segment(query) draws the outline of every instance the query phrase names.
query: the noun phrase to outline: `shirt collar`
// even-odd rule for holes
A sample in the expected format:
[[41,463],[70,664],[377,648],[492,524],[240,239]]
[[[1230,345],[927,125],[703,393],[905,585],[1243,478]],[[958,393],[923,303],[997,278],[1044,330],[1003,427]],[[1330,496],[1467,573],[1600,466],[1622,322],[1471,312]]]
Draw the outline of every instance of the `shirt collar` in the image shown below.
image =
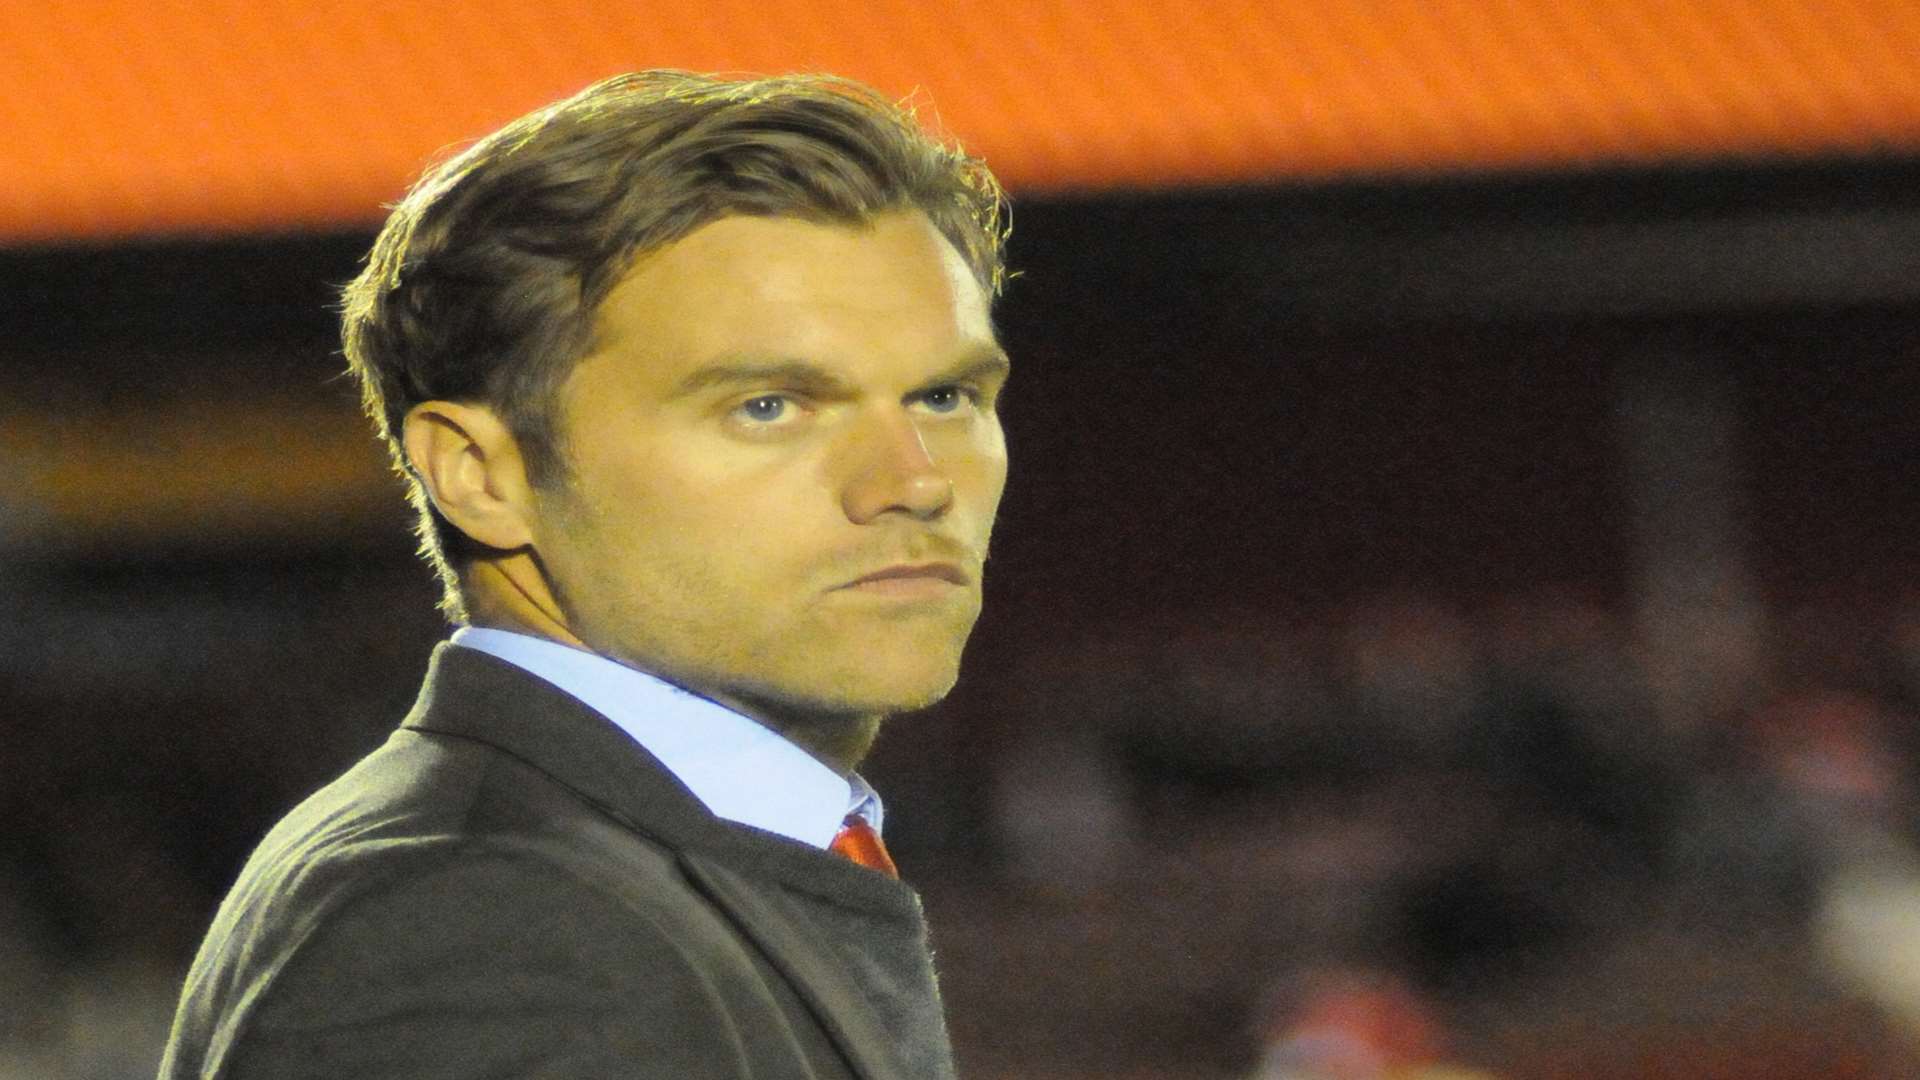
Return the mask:
[[878,831],[884,814],[878,795],[858,774],[845,778],[777,733],[750,718],[678,686],[596,654],[538,637],[490,628],[462,627],[453,634],[451,643],[497,657],[555,685],[612,721],[658,760],[716,816],[825,849],[851,813],[861,815]]

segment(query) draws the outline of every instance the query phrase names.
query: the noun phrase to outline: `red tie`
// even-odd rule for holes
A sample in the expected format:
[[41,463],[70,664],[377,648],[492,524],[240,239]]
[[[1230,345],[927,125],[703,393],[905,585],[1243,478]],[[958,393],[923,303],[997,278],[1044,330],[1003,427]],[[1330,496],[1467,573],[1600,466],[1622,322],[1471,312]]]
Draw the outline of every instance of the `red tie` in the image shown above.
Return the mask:
[[831,850],[855,863],[897,879],[898,871],[877,833],[865,818],[855,814],[847,817],[842,828],[829,845]]

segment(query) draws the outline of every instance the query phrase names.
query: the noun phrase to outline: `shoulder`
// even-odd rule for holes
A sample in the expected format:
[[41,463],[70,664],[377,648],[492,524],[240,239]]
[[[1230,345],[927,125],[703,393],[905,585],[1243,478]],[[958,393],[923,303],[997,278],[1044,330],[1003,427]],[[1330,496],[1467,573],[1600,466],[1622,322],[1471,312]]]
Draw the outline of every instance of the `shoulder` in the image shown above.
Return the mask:
[[647,920],[692,900],[693,893],[672,852],[605,815],[538,770],[482,744],[401,730],[380,749],[296,807],[271,830],[251,856],[209,932],[208,944],[249,963],[279,966],[288,955],[343,948],[354,939],[341,930],[362,923],[368,933],[410,934],[425,940],[520,925],[555,906],[574,913],[553,931],[589,932],[596,917]]
[[533,1074],[728,1077],[746,1074],[739,1026],[753,1004],[732,999],[711,976],[715,963],[700,941],[680,938],[667,920],[572,874],[563,861],[527,846],[489,839],[440,845],[411,858],[326,911],[233,1001],[212,1035],[208,1075],[414,1077]]
[[[487,778],[470,775],[418,808],[375,785],[363,802],[325,790],[274,831],[223,908],[188,981],[176,1034],[182,1056],[201,1056],[193,1076],[455,1076],[531,1072],[558,1066],[565,1075],[736,1076],[745,1025],[778,1021],[763,968],[685,878],[673,854],[585,810],[575,818],[535,820],[522,829],[486,828]],[[622,1062],[660,1063],[639,1073]]]
[[469,1002],[496,995],[564,1012],[601,994],[631,993],[637,984],[657,984],[702,965],[690,954],[700,943],[672,913],[693,900],[686,886],[665,873],[649,874],[649,886],[620,891],[584,872],[572,853],[531,838],[490,836],[434,841],[384,862],[376,874],[361,868],[349,894],[330,906],[288,952],[269,998],[268,1019],[301,1026],[323,1012],[330,1022],[355,1023],[354,1006],[385,1009],[384,997]]

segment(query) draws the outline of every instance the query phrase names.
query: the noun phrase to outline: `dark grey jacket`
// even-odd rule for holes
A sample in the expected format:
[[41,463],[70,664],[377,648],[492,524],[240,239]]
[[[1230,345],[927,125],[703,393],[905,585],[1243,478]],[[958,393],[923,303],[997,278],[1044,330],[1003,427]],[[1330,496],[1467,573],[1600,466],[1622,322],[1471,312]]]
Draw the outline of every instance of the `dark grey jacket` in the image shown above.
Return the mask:
[[435,654],[418,705],[385,745],[293,811],[262,842],[222,906],[188,977],[161,1073],[163,1080],[287,1078],[699,1078],[923,1080],[952,1077],[953,1068],[917,895],[903,884],[802,844],[718,819],[609,721],[540,679],[478,651],[442,646]]

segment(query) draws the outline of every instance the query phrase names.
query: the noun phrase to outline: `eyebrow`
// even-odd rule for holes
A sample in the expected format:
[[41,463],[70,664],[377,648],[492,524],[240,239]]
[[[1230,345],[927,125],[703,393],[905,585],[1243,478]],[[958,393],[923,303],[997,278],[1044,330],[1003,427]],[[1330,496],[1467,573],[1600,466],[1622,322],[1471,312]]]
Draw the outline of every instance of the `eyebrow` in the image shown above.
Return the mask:
[[[723,358],[698,368],[680,380],[668,394],[670,401],[716,387],[765,383],[778,383],[823,396],[848,393],[852,390],[845,381],[813,362],[795,358],[737,355]],[[924,386],[938,386],[1009,374],[1012,364],[1005,350],[996,344],[971,350],[952,365],[925,381]]]

